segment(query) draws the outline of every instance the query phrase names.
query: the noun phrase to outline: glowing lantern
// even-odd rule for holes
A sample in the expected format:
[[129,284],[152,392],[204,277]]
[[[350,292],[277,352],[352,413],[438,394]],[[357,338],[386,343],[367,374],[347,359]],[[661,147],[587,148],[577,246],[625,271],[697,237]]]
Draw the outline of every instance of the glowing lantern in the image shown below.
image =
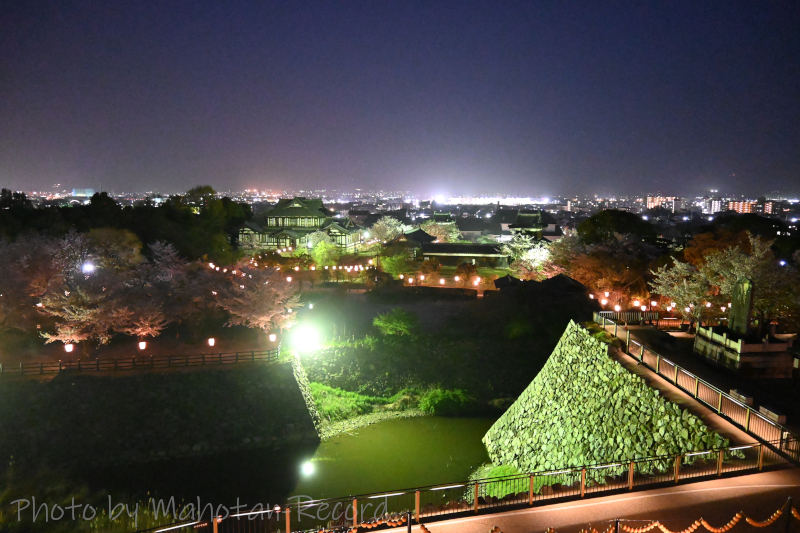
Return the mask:
[[145,350],[147,345],[148,344],[144,341],[140,341],[138,344],[139,349],[141,350]]
[[399,277],[399,279],[404,279],[404,275],[402,274],[400,274]]
[[609,292],[604,292],[604,296],[607,297],[609,296]]
[[656,301],[651,301],[651,306],[653,307],[657,307],[657,305],[658,305]]
[[460,277],[459,276],[455,276],[454,280],[457,282],[461,281],[460,280]]
[[419,279],[422,280],[426,279],[425,278],[425,276],[424,275],[420,275]]
[[207,340],[209,346],[212,347],[215,345],[215,338],[209,338],[208,341]]
[[608,302],[608,300],[606,299],[602,299],[601,301],[601,305],[605,306]]
[[621,307],[619,305],[615,305],[614,308],[614,309],[616,312],[620,312],[621,311]]
[[273,333],[270,333],[268,337],[270,342],[275,342],[277,339],[277,335]]
[[295,271],[299,271],[300,269],[300,267],[299,266],[295,266],[294,269]]
[[442,286],[443,285],[445,284],[445,280],[444,279],[440,279],[439,282]]
[[638,299],[634,301],[634,307],[639,307],[641,305],[639,300]]
[[287,282],[291,282],[292,281],[292,277],[290,276],[289,275],[286,279]]
[[641,309],[644,313],[647,310],[647,306],[643,305],[642,304]]
[[73,351],[74,345],[70,344],[66,344],[65,343],[64,348],[67,353],[71,353]]

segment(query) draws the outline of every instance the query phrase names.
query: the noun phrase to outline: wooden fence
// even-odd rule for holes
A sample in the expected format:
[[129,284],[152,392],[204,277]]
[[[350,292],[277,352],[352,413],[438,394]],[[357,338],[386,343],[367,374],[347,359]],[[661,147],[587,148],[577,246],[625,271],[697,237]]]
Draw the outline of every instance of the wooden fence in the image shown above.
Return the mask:
[[233,364],[258,361],[271,362],[278,361],[280,354],[280,346],[272,350],[260,351],[228,352],[156,356],[152,355],[118,359],[96,359],[92,361],[67,361],[32,363],[20,363],[16,365],[0,365],[0,375],[32,375],[55,374],[63,372],[81,372],[126,371],[144,369],[155,369]]

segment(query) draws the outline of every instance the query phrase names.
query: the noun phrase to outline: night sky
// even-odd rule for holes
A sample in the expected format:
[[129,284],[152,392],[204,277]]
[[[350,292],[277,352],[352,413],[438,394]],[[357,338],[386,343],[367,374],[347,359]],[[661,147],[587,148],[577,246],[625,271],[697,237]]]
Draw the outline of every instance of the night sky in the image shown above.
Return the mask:
[[712,188],[735,194],[800,193],[800,3],[796,1],[554,2],[322,1],[95,1],[11,0],[0,7],[0,186],[24,190],[83,187],[116,191],[179,190],[206,183],[220,190],[248,188],[390,188],[437,194],[505,193],[530,195],[663,193],[694,196]]

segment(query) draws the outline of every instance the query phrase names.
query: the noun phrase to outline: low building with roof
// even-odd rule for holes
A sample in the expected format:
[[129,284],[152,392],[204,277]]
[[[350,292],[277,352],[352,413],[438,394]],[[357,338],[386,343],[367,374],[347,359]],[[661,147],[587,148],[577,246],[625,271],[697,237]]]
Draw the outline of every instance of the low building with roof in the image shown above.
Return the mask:
[[484,267],[503,268],[508,266],[508,256],[503,253],[500,246],[491,244],[453,243],[430,243],[422,244],[420,256],[425,260],[434,261],[446,266],[456,266],[462,263],[467,263]]
[[321,199],[307,199],[299,196],[291,199],[281,199],[272,210],[264,215],[262,224],[252,221],[246,222],[239,232],[239,243],[249,244],[258,249],[269,249],[296,248],[306,246],[308,242],[308,236],[315,231],[321,231],[327,234],[336,246],[347,252],[355,252],[362,238],[361,228],[348,218],[334,217],[332,212],[326,208]]

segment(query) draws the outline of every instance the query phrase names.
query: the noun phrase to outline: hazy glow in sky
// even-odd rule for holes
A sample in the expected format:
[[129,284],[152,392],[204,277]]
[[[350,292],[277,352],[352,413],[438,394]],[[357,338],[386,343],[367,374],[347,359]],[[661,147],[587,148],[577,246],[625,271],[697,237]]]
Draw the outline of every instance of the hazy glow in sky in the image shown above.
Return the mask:
[[287,187],[389,188],[448,195],[507,193],[519,195],[661,193],[684,194],[715,188],[724,193],[797,192],[800,173],[800,68],[800,9],[797,2],[632,2],[624,4],[591,1],[377,2],[230,1],[120,2],[30,0],[5,6],[0,29],[0,185],[13,188],[88,187],[115,190],[181,190],[206,182],[220,189]]

